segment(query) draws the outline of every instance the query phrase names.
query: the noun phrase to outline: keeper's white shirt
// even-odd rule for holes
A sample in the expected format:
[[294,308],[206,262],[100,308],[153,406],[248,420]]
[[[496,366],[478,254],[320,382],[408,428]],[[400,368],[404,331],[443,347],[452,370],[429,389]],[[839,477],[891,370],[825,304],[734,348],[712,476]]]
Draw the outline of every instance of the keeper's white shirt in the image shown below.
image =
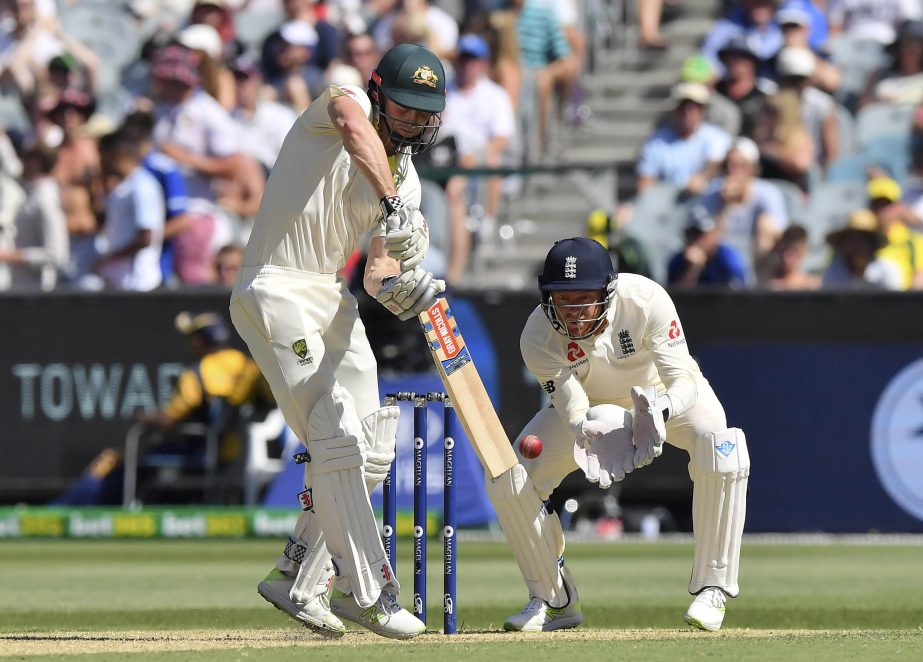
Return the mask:
[[[244,258],[243,267],[275,266],[322,274],[332,274],[340,270],[363,236],[371,230],[374,237],[385,234],[380,219],[379,197],[370,183],[353,162],[327,112],[328,103],[335,97],[348,95],[359,103],[370,119],[372,114],[371,102],[365,92],[358,87],[332,85],[306,109],[289,131],[270,175]],[[405,202],[419,207],[421,195],[420,181],[408,155],[402,154],[389,159],[399,193]]]
[[521,352],[527,368],[538,380],[554,406],[577,434],[590,406],[606,403],[632,409],[630,391],[633,386],[656,386],[659,394],[666,392],[670,402],[670,417],[680,416],[696,403],[698,384],[705,382],[700,369],[689,353],[684,332],[673,303],[666,291],[654,281],[635,274],[619,274],[616,290],[607,315],[608,325],[601,334],[578,342],[556,332],[540,306],[529,317],[520,339]]

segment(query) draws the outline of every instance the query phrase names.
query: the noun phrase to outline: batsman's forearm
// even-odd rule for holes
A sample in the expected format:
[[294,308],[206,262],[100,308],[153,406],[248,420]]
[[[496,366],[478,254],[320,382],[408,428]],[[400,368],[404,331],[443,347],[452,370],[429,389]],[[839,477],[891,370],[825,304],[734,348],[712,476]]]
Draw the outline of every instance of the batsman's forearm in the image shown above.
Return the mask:
[[379,198],[396,194],[397,190],[388,161],[384,146],[375,128],[362,113],[357,112],[358,108],[353,101],[347,100],[341,102],[335,99],[328,112],[343,141],[344,147],[359,170],[372,185]]

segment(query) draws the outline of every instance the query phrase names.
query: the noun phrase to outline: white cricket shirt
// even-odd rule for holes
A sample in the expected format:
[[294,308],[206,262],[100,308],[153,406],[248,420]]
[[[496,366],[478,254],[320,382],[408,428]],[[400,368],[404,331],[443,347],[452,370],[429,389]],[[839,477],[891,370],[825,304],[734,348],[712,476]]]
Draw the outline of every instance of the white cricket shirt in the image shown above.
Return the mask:
[[[340,135],[328,115],[327,106],[333,98],[347,94],[359,103],[370,119],[372,114],[371,103],[365,92],[358,87],[332,85],[308,107],[288,132],[267,184],[244,258],[244,267],[278,266],[316,273],[332,274],[340,270],[363,236],[373,229],[373,236],[383,235],[379,198],[371,184],[352,161],[344,146]],[[402,154],[389,159],[398,190],[405,203],[419,207],[421,195],[420,181],[408,155]]]
[[590,406],[607,403],[631,409],[630,389],[634,386],[656,386],[659,394],[665,390],[670,402],[670,417],[677,416],[694,406],[697,395],[697,382],[704,380],[697,364],[689,353],[684,332],[672,301],[666,291],[654,281],[635,274],[619,274],[616,291],[607,315],[608,325],[601,334],[578,342],[556,332],[540,307],[536,308],[528,319],[520,340],[522,356],[528,369],[538,380],[557,410],[577,433]]

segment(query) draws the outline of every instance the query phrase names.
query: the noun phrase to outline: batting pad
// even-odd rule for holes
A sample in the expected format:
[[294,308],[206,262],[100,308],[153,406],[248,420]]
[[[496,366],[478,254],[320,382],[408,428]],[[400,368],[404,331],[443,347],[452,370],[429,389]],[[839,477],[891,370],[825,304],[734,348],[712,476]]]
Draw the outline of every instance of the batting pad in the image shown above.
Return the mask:
[[736,427],[716,433],[707,433],[697,438],[694,445],[694,457],[692,461],[693,495],[693,521],[695,548],[692,575],[688,591],[695,595],[708,585],[718,587],[734,598],[739,592],[738,579],[740,548],[746,510],[746,496],[750,463],[744,432]]
[[325,539],[313,506],[313,483],[310,469],[312,465],[308,462],[305,466],[305,492],[298,496],[302,511],[296,523],[294,531],[287,544],[283,555],[277,562],[277,567],[284,572],[297,573],[290,594],[291,599],[296,602],[306,602],[315,596],[326,592],[330,581],[334,574],[332,562],[325,543]]
[[522,464],[517,464],[496,479],[486,478],[487,491],[530,593],[530,597],[540,598],[553,607],[561,608],[567,605],[569,600],[559,569],[559,561],[564,551],[564,540],[563,531],[557,515],[553,513],[549,514],[537,494],[531,479]]
[[395,457],[396,438],[400,413],[400,408],[396,406],[388,406],[378,410],[361,420],[361,424],[366,445],[366,458],[364,467],[367,489],[371,493],[377,485],[384,481]]
[[322,397],[312,412],[308,422],[310,437],[307,444],[310,457],[310,474],[314,509],[338,575],[345,578],[358,604],[363,608],[370,606],[379,598],[382,588],[390,583],[399,588],[384,551],[362,471],[364,459],[359,446],[359,438],[364,433],[355,412],[351,396],[342,388],[335,388],[331,393]]

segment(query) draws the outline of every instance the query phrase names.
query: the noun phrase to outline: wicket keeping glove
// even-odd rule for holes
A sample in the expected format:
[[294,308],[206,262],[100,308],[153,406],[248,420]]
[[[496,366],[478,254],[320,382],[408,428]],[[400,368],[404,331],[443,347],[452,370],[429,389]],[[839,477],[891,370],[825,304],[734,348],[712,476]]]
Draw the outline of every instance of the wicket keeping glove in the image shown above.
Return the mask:
[[646,466],[662,453],[662,447],[666,437],[663,399],[658,399],[655,387],[651,386],[644,388],[636,386],[631,388],[631,396],[633,403],[632,417],[633,423],[633,439],[635,448],[634,463],[635,468],[640,468]]
[[619,482],[634,469],[634,457],[635,449],[632,443],[631,414],[625,409],[612,405],[597,405],[589,410],[574,447],[574,460],[584,472],[588,480],[595,483],[602,489],[610,487],[613,482]]
[[380,200],[382,219],[386,229],[385,240],[385,247],[390,257],[400,262],[402,271],[407,271],[416,267],[423,260],[429,244],[427,223],[420,211],[414,207],[405,204],[399,196],[386,196]]
[[397,276],[390,276],[383,279],[382,287],[375,299],[384,306],[401,320],[405,321],[426,310],[433,304],[438,294],[445,291],[445,281],[434,278],[432,274],[418,266]]

